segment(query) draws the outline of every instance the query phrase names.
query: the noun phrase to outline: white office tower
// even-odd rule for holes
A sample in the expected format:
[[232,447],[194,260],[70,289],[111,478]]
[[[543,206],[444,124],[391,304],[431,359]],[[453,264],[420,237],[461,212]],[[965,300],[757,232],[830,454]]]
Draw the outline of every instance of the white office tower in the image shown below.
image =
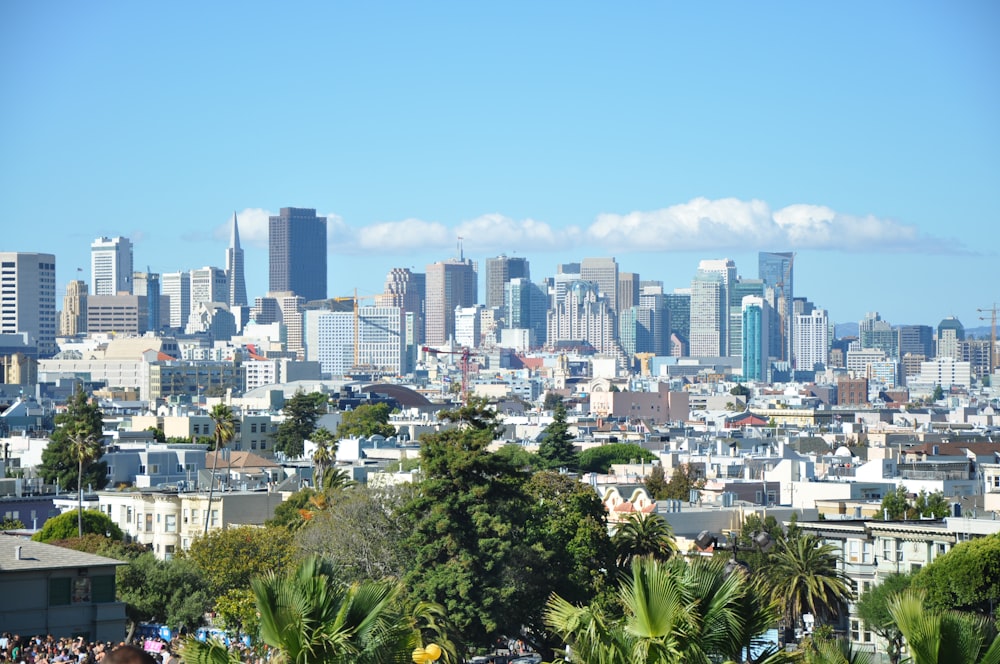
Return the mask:
[[219,267],[207,267],[191,270],[190,277],[190,310],[192,314],[198,312],[202,305],[207,305],[211,303],[222,303],[228,305],[229,292],[227,272]]
[[[356,367],[393,374],[403,374],[405,359],[405,313],[400,307],[366,306],[359,308],[357,321],[353,311],[343,312],[334,312],[319,310],[309,310],[304,313],[306,346],[305,354],[306,360],[319,362],[323,375],[342,376]],[[355,323],[357,323],[359,340],[355,351]]]
[[728,314],[727,291],[723,275],[716,271],[706,271],[699,269],[691,284],[689,355],[693,357],[718,357],[727,355],[728,334],[727,330]]
[[829,322],[827,312],[822,309],[814,309],[811,313],[796,315],[793,330],[793,346],[794,368],[799,371],[820,371],[825,369],[830,345],[829,332]]
[[93,295],[116,295],[120,293],[132,294],[133,258],[133,247],[129,238],[121,237],[110,238],[102,237],[95,240],[91,245],[91,263],[92,287],[91,291]]
[[57,328],[55,290],[55,258],[54,254],[13,252],[0,252],[0,292],[2,296],[0,307],[0,335],[27,333],[30,341],[37,344],[39,358],[49,358],[58,351],[55,341]]
[[483,314],[485,307],[479,305],[469,307],[455,307],[455,342],[460,346],[470,348],[478,348],[481,344],[483,329]]
[[167,318],[167,322],[170,328],[179,330],[184,328],[186,324],[191,311],[190,301],[191,291],[191,274],[187,271],[166,273],[161,274],[161,295],[166,297],[169,303],[169,312]]
[[598,295],[598,284],[589,281],[578,280],[568,288],[562,301],[556,303],[556,307],[548,312],[548,344],[553,346],[560,342],[585,342],[602,354],[610,354],[624,360],[624,355],[617,342],[616,333],[616,317],[607,300]]
[[600,258],[585,258],[580,264],[580,279],[598,284],[598,293],[605,298],[612,311],[618,312],[618,301],[619,269],[618,265],[613,257],[604,257]]

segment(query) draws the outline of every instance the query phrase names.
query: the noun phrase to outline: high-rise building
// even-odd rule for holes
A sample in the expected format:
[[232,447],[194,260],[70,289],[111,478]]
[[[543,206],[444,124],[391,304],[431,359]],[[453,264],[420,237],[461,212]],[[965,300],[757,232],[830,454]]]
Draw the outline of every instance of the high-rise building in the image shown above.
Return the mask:
[[742,352],[742,325],[743,313],[742,306],[743,298],[748,296],[763,297],[764,293],[762,280],[737,278],[734,282],[730,284],[727,292],[728,302],[728,356],[739,357]]
[[530,268],[527,259],[520,257],[509,257],[503,255],[486,259],[485,268],[485,306],[502,308],[504,304],[504,287],[510,280],[515,278],[530,279]]
[[327,299],[327,221],[325,217],[317,217],[315,209],[281,208],[279,215],[269,217],[269,292],[293,292],[307,302]]
[[237,218],[234,211],[230,244],[226,252],[226,274],[229,289],[228,296],[226,301],[230,308],[237,306],[248,306],[248,301],[245,281],[244,256],[240,243]]
[[630,272],[619,272],[618,295],[618,301],[617,305],[619,311],[624,311],[633,306],[639,306],[640,290],[640,281],[638,273]]
[[132,294],[133,258],[133,248],[131,240],[121,236],[113,238],[102,237],[95,240],[91,245],[91,290],[93,295],[115,295],[121,293]]
[[191,270],[190,275],[190,314],[198,311],[201,306],[213,303],[227,303],[229,295],[229,286],[226,271],[217,267],[206,266],[202,268]]
[[715,271],[699,270],[691,283],[690,333],[689,350],[691,357],[724,357],[728,340],[727,331],[728,304],[726,298],[726,289],[722,275]]
[[375,297],[375,305],[379,307],[398,307],[402,312],[404,324],[404,350],[405,360],[402,374],[411,371],[416,362],[417,352],[424,339],[425,328],[424,319],[424,306],[426,287],[425,274],[412,272],[409,268],[393,268],[387,275],[384,286],[384,293]]
[[859,322],[859,339],[862,349],[878,349],[884,351],[889,359],[898,359],[898,334],[887,321],[883,320],[878,312],[868,312],[863,320]]
[[820,371],[826,367],[829,350],[829,321],[826,311],[822,309],[815,309],[810,313],[797,315],[795,319],[794,333],[794,369],[801,371]]
[[592,282],[597,284],[599,294],[604,297],[612,311],[618,312],[618,304],[619,268],[613,257],[597,257],[595,258],[585,258],[580,264],[580,279]]
[[908,354],[915,356],[922,355],[926,359],[933,357],[934,353],[934,331],[932,327],[927,325],[902,325],[897,328],[898,336],[898,351],[901,359]]
[[616,317],[605,297],[599,294],[599,285],[593,282],[578,279],[568,288],[564,297],[548,314],[547,343],[554,346],[559,342],[584,342],[592,347],[599,353],[613,355],[623,363],[625,359],[617,340]]
[[393,306],[365,306],[359,308],[359,319],[357,349],[355,347],[353,311],[335,312],[324,310],[309,310],[304,313],[305,327],[305,356],[307,360],[319,362],[324,375],[343,376],[355,366],[355,352],[357,352],[357,366],[399,374],[405,372],[405,350],[403,344],[404,315],[401,308]]
[[541,287],[524,278],[511,279],[505,288],[505,310],[508,314],[504,329],[523,329],[530,330],[529,342],[531,346],[538,347],[544,344],[547,337],[548,294]]
[[769,368],[769,353],[768,349],[769,339],[770,306],[763,297],[750,295],[744,297],[741,303],[742,317],[741,325],[742,337],[741,341],[742,367],[743,380],[763,382],[768,380]]
[[169,299],[162,295],[161,290],[160,275],[152,272],[135,272],[133,276],[133,285],[134,295],[145,296],[147,300],[147,320],[144,325],[146,330],[158,331],[166,326],[162,312],[169,309]]
[[791,252],[759,252],[758,261],[759,272],[758,276],[764,283],[765,293],[776,319],[770,329],[771,339],[769,343],[771,357],[790,362],[793,345],[792,318],[792,307],[794,295],[794,280],[793,267],[795,254]]
[[55,290],[55,258],[53,254],[19,252],[0,252],[0,330],[0,334],[28,333],[38,350],[38,358],[52,357],[58,350],[55,340],[57,328]]
[[82,280],[72,280],[67,286],[63,302],[63,309],[60,315],[59,336],[70,337],[85,334],[87,330],[87,306],[88,288],[86,282]]
[[166,319],[170,328],[181,331],[186,326],[188,317],[191,311],[190,299],[191,293],[191,274],[187,271],[163,273],[161,277],[161,294],[167,298],[169,304]]
[[116,295],[88,296],[87,334],[108,333],[130,336],[139,336],[147,332],[148,314],[148,297],[124,293],[120,293]]
[[455,335],[455,307],[470,307],[477,303],[478,277],[476,266],[474,262],[461,257],[428,265],[426,271],[425,334],[425,342],[432,345],[445,343]]
[[639,307],[650,311],[650,319],[652,326],[652,347],[649,352],[653,352],[656,356],[666,356],[670,354],[671,325],[670,312],[666,304],[666,296],[663,292],[662,284],[650,284],[642,287],[639,302]]
[[942,320],[939,324],[937,330],[936,357],[941,358],[948,357],[957,361],[961,361],[961,351],[960,342],[965,340],[965,333],[964,326],[956,317],[952,316]]
[[666,293],[664,297],[665,305],[668,311],[670,322],[671,334],[676,334],[686,345],[690,337],[691,295],[691,288],[676,289],[671,293]]

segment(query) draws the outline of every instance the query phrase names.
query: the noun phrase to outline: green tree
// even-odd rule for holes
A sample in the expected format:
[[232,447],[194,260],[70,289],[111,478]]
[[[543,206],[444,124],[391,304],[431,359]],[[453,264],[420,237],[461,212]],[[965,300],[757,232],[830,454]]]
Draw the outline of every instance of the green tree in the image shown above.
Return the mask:
[[195,627],[201,624],[204,614],[211,605],[205,582],[191,561],[179,558],[168,561],[158,560],[152,552],[145,552],[118,569],[116,583],[118,600],[126,603],[126,614],[131,623],[130,632],[140,622],[153,622],[162,623],[176,629],[182,627]]
[[32,540],[45,543],[56,540],[63,540],[79,536],[81,523],[83,532],[109,537],[115,540],[121,540],[123,536],[121,529],[105,514],[97,510],[84,510],[81,515],[73,512],[67,512],[51,518],[44,522],[41,530],[33,535]]
[[580,471],[585,472],[607,473],[610,469],[612,464],[621,464],[635,462],[653,462],[657,457],[651,452],[635,444],[629,443],[610,443],[588,449],[580,453],[578,460]]
[[883,518],[889,520],[900,520],[906,518],[910,509],[908,498],[908,493],[905,487],[900,485],[892,492],[886,494],[883,498],[881,505]]
[[751,390],[746,386],[742,384],[738,384],[731,388],[729,392],[731,395],[738,396],[749,397],[751,394]]
[[[227,404],[219,403],[214,405],[210,413],[213,424],[213,435],[214,451],[207,511],[210,516],[213,501],[217,467],[221,449],[227,445],[235,436],[235,417],[231,408]],[[207,534],[210,520],[206,515],[203,534]]]
[[320,393],[307,394],[300,389],[286,402],[282,410],[285,418],[278,428],[275,437],[274,450],[283,453],[288,457],[295,458],[300,457],[304,450],[304,441],[312,435],[316,427],[316,422],[325,411],[326,397]]
[[889,599],[889,613],[905,638],[910,661],[915,664],[1000,664],[1000,637],[995,637],[995,630],[987,619],[983,616],[930,609],[925,605],[923,592],[910,588]]
[[672,499],[686,501],[690,500],[690,493],[691,489],[697,488],[698,479],[696,472],[691,464],[685,463],[675,467],[672,473],[671,478],[666,485],[665,496],[668,499]]
[[495,412],[483,400],[472,398],[466,406],[438,414],[442,420],[460,425],[423,437],[421,447],[423,478],[406,510],[413,523],[409,543],[412,565],[405,579],[415,597],[443,605],[461,644],[487,644],[503,633],[518,633],[525,599],[532,595],[524,571],[525,562],[533,557],[525,537],[525,526],[530,507],[521,487],[525,476],[500,456],[490,453],[487,448],[501,431]]
[[341,422],[337,429],[336,436],[340,439],[352,437],[369,437],[373,435],[380,435],[384,437],[396,436],[396,428],[389,423],[390,408],[385,402],[375,404],[363,404],[350,411],[342,411],[341,416]]
[[504,459],[512,466],[527,472],[532,472],[544,469],[544,463],[538,454],[529,451],[520,445],[515,443],[509,443],[502,446],[495,452],[500,458]]
[[315,469],[316,477],[314,483],[316,487],[322,487],[327,470],[335,461],[338,445],[338,440],[326,427],[321,427],[312,432],[311,439],[316,446],[312,459]]
[[658,560],[665,560],[672,556],[678,549],[675,541],[672,526],[662,517],[655,514],[647,515],[632,513],[618,524],[612,539],[619,567],[626,570],[631,566],[632,560],[637,557],[651,557]]
[[567,422],[567,413],[564,405],[560,402],[555,409],[552,422],[545,428],[542,440],[539,447],[538,454],[547,468],[553,469],[564,467],[571,470],[576,468],[578,461],[578,455],[574,448],[574,436],[570,434]]
[[936,402],[941,400],[944,396],[944,390],[940,385],[935,384],[933,392],[931,398],[932,402]]
[[876,633],[886,644],[886,653],[889,658],[890,664],[898,664],[901,656],[902,642],[902,634],[889,611],[889,600],[902,591],[910,587],[913,578],[906,574],[893,574],[886,577],[879,583],[861,595],[857,603],[857,613],[864,623],[866,628]]
[[254,632],[255,620],[250,582],[253,577],[262,575],[269,570],[282,571],[290,566],[293,550],[287,530],[280,528],[243,526],[224,530],[213,531],[206,536],[196,538],[184,556],[191,560],[205,580],[211,597],[215,599],[216,611],[226,625],[250,633]]
[[789,628],[797,625],[802,614],[808,611],[814,615],[818,624],[824,623],[831,617],[839,614],[842,607],[852,596],[848,579],[838,567],[839,559],[834,545],[824,543],[819,537],[811,534],[797,534],[779,540],[774,555],[770,558],[768,578],[772,597],[781,606]]
[[654,464],[644,481],[645,488],[650,497],[656,500],[663,500],[667,499],[667,490],[668,484],[666,480],[662,464]]
[[25,528],[25,524],[18,519],[13,518],[9,516],[4,516],[0,521],[0,530],[20,530]]
[[913,587],[925,592],[925,601],[928,609],[935,610],[959,609],[993,616],[996,600],[1000,595],[1000,533],[959,543],[946,554],[937,558],[930,564],[918,571],[913,578]]
[[549,411],[554,411],[557,406],[564,403],[562,396],[556,392],[551,392],[546,392],[543,402],[542,410]]
[[915,501],[914,506],[915,517],[930,517],[940,519],[949,515],[949,504],[942,491],[936,491],[928,495],[925,490],[921,490]]

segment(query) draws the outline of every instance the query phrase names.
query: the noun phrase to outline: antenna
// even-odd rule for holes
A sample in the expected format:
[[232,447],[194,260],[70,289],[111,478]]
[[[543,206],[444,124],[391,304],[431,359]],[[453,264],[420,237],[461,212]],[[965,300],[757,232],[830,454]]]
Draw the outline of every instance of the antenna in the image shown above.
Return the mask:
[[462,244],[463,238],[462,236],[457,236],[458,244],[459,261],[464,261],[463,246]]

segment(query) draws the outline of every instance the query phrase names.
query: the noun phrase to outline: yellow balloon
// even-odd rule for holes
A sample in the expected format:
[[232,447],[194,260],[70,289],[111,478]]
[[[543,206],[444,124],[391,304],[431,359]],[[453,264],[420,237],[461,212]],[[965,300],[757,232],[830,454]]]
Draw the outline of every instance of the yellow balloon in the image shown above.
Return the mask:
[[435,661],[441,656],[442,652],[441,648],[436,644],[432,643],[425,646],[425,651],[430,661]]
[[412,660],[417,664],[423,664],[427,659],[427,654],[424,648],[418,647],[413,651],[412,656]]

